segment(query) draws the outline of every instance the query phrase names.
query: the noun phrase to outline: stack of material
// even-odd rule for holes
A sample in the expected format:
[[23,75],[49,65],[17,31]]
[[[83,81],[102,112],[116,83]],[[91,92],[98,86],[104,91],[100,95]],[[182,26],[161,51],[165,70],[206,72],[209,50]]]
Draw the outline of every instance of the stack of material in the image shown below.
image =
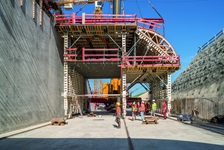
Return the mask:
[[52,118],[51,121],[51,125],[65,126],[63,125],[68,124],[65,120],[64,118]]
[[159,117],[158,119],[158,117],[150,116],[145,116],[144,119],[146,121],[142,121],[142,124],[158,124]]
[[86,116],[89,117],[96,117],[97,115],[92,112],[91,112]]

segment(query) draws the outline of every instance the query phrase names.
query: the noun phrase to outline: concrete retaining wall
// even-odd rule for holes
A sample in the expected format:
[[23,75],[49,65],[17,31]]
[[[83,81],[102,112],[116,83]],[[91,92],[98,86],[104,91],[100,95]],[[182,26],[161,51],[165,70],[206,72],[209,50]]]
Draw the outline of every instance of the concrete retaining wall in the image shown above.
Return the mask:
[[48,16],[43,11],[43,25],[39,26],[39,5],[35,4],[36,12],[34,20],[32,17],[32,1],[28,0],[23,0],[23,5],[21,8],[18,0],[1,0],[0,3],[0,133],[2,133],[49,121],[54,117],[63,117],[63,98],[60,93],[63,93],[63,41],[56,32]]
[[197,117],[201,119],[208,120],[217,115],[224,115],[224,35],[219,38],[210,46],[198,53],[193,60],[181,75],[176,79],[172,85],[172,93],[173,105],[172,109],[173,113],[178,113],[176,114],[185,113],[190,113],[194,112]]

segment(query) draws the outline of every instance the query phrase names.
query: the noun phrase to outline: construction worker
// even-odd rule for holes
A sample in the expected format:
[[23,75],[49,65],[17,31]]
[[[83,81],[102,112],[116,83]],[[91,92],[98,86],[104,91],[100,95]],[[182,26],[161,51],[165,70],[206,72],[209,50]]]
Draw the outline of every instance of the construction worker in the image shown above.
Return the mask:
[[98,104],[94,103],[94,110],[96,110],[97,105]]
[[163,115],[165,120],[167,117],[166,115],[167,111],[167,107],[165,99],[163,102]]
[[136,102],[133,102],[132,105],[132,121],[135,120],[136,120],[136,118],[137,106]]
[[116,121],[118,125],[117,128],[121,128],[121,121],[120,123],[121,113],[120,102],[116,102],[116,117],[115,121]]
[[155,113],[157,108],[157,104],[156,104],[154,99],[153,98],[152,102],[151,116],[153,115],[154,117],[155,115]]
[[148,114],[150,110],[150,106],[149,102],[146,102],[146,106],[145,104],[146,109],[145,110],[146,114]]
[[142,101],[139,109],[142,121],[146,121],[144,120],[145,106],[144,101]]

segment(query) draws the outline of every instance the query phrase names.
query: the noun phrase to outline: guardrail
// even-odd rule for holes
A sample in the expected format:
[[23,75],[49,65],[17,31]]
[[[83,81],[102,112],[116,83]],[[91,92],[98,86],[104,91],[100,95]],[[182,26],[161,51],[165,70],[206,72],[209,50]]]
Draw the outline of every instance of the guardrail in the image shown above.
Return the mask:
[[110,25],[108,24],[125,25],[134,25],[146,28],[153,29],[157,28],[161,28],[164,21],[162,18],[137,18],[136,14],[129,14],[125,15],[123,14],[119,15],[111,14],[87,14],[83,13],[82,16],[76,16],[75,13],[71,13],[73,14],[57,15],[55,15],[55,21],[56,25],[60,25],[63,26],[79,24],[95,25],[99,24],[100,25],[105,24]]
[[164,66],[162,67],[178,66],[176,67],[180,66],[180,57],[178,56],[146,56],[125,56],[122,58],[122,62],[124,62],[120,65],[118,66],[123,67],[131,67],[138,66],[151,67],[155,66],[154,67]]
[[224,29],[221,30],[221,31],[217,33],[214,37],[207,41],[204,45],[200,46],[199,45],[199,49],[197,53],[201,52],[201,51],[213,43],[223,34],[224,34]]
[[77,48],[68,48],[65,50],[69,53],[68,54],[64,54],[64,62],[75,62],[79,61],[92,62],[96,62],[113,61],[120,61],[119,54],[119,50],[117,48],[103,49],[90,49],[82,48],[82,55],[78,56],[76,52],[77,50]]

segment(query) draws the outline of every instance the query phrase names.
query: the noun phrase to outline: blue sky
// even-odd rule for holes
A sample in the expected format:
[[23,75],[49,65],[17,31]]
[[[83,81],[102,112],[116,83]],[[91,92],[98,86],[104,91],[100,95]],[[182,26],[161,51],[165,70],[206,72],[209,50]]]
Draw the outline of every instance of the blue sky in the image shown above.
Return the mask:
[[[165,37],[174,48],[177,54],[180,55],[181,61],[181,69],[172,74],[172,82],[176,79],[179,74],[184,71],[184,70],[193,59],[197,53],[198,47],[204,44],[216,34],[224,28],[224,0],[149,0],[165,20]],[[159,17],[155,11],[152,8],[148,2],[148,0],[124,0],[124,6],[125,14],[137,14],[138,17],[146,18],[150,18]],[[111,3],[104,3],[103,13],[105,14],[112,13],[112,9],[110,7]],[[83,8],[83,12],[89,13],[93,13],[94,9],[94,5],[90,4]],[[133,93],[134,96],[139,93],[144,92],[144,88],[141,88]],[[75,6],[75,12],[82,6]],[[131,91],[135,90],[138,87],[132,87]],[[77,15],[81,15],[81,11],[80,13]]]

